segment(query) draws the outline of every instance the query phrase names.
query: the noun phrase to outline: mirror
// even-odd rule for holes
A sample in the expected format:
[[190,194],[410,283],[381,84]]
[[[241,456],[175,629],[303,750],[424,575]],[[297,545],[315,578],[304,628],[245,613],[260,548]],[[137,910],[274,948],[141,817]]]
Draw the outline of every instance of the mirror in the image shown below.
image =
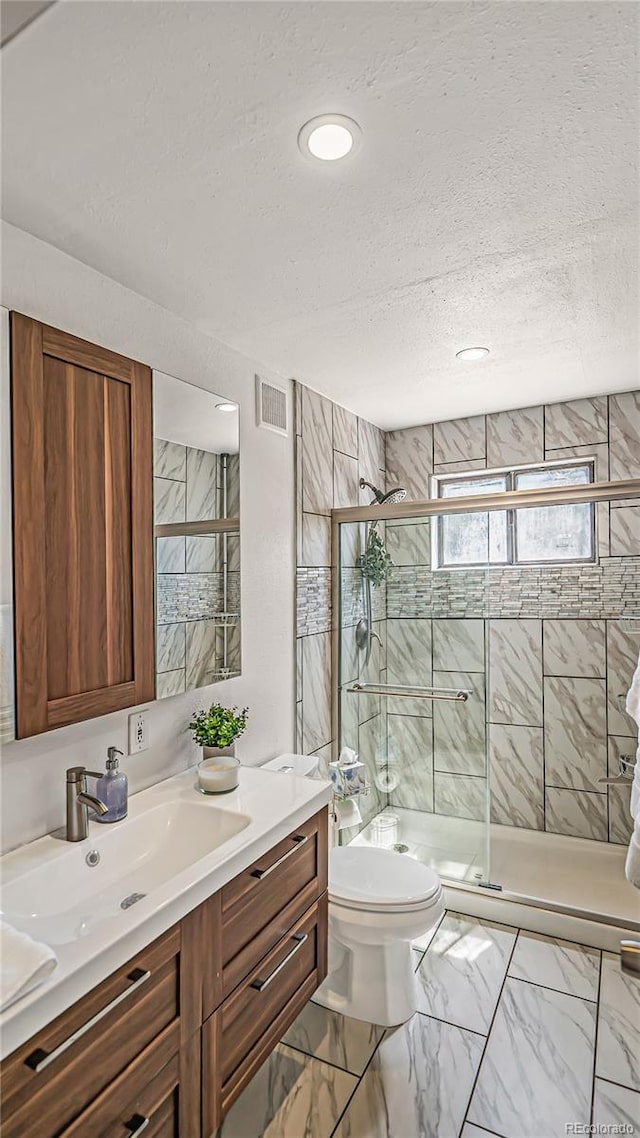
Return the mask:
[[156,576],[156,699],[165,698],[241,674],[239,484],[239,408],[234,402],[154,370],[154,496]]

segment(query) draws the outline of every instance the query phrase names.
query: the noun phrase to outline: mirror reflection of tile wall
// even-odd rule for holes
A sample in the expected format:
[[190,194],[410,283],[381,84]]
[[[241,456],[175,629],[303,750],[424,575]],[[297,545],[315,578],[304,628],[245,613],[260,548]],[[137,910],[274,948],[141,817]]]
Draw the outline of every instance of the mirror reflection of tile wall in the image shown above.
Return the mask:
[[[156,604],[157,622],[156,667],[157,672],[156,695],[161,698],[207,685],[239,674],[241,667],[240,614],[240,532],[204,534],[180,533],[156,537]],[[154,445],[154,489],[156,526],[237,518],[239,513],[239,455],[216,453],[157,438]]]

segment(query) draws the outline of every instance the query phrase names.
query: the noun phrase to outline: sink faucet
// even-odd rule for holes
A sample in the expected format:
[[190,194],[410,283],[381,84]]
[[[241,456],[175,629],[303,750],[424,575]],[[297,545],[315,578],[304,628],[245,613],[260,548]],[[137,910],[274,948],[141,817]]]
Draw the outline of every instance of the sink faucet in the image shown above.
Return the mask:
[[103,772],[92,772],[81,766],[66,769],[66,840],[72,842],[80,841],[86,838],[88,833],[89,808],[101,816],[107,813],[107,808],[101,800],[88,793],[86,787],[86,776],[101,778]]

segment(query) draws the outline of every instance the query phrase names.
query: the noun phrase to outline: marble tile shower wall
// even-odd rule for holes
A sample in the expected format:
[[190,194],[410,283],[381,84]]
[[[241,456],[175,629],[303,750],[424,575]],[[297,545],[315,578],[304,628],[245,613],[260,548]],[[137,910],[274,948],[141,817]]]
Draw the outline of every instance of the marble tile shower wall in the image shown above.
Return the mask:
[[[626,842],[630,831],[627,787],[602,787],[597,779],[617,772],[619,755],[635,753],[634,724],[621,708],[620,696],[628,687],[638,656],[640,640],[624,631],[616,619],[623,615],[640,615],[640,503],[629,500],[597,507],[598,564],[592,566],[513,569],[449,573],[431,570],[429,521],[387,527],[387,545],[396,565],[387,584],[387,673],[392,681],[469,686],[475,693],[466,705],[434,705],[433,716],[412,705],[388,709],[389,803],[469,817],[485,817],[488,772],[493,822],[613,842]],[[631,392],[396,431],[387,435],[386,463],[389,483],[403,483],[413,498],[428,497],[430,474],[595,456],[597,480],[640,477],[640,392]],[[488,766],[486,756],[485,719],[488,724]]]
[[[161,698],[201,686],[217,678],[221,653],[223,594],[221,539],[216,535],[160,537],[156,539],[157,695]],[[224,516],[222,471],[219,455],[156,438],[154,446],[154,495],[156,524],[209,520]],[[232,672],[240,670],[240,547],[239,534],[228,536],[227,662]],[[227,517],[239,514],[239,455],[229,455],[227,469]]]
[[[296,383],[296,491],[297,557],[296,594],[297,620],[297,708],[296,749],[305,753],[317,753],[329,760],[332,740],[331,707],[331,508],[369,504],[371,493],[359,489],[360,476],[377,486],[385,486],[385,444],[383,431],[302,385]],[[379,701],[351,699],[348,740],[370,765],[372,775],[385,731]],[[357,567],[359,535],[354,533],[348,563],[347,594],[350,600],[352,626],[359,620],[360,573]],[[376,640],[369,665],[359,678],[357,653],[352,650],[355,637],[350,635],[348,657],[353,663],[353,678],[379,679],[386,663],[384,648]],[[374,609],[375,626],[382,637],[385,600],[377,596]],[[368,818],[379,809],[372,796],[367,801]]]

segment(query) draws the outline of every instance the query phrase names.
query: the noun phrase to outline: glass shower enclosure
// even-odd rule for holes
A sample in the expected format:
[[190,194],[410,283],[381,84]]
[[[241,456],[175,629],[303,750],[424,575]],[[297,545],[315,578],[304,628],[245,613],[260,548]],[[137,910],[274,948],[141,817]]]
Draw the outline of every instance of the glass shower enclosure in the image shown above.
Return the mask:
[[[539,723],[527,706],[532,697],[527,658],[541,646],[513,643],[528,623],[520,618],[548,603],[550,612],[571,617],[574,591],[588,589],[589,573],[600,561],[611,501],[638,498],[640,482],[593,483],[583,471],[558,464],[541,486],[539,477],[524,471],[506,485],[499,472],[471,480],[463,475],[448,480],[436,499],[333,510],[333,717],[334,759],[345,746],[355,750],[367,768],[368,791],[358,799],[359,818],[349,817],[340,832],[340,843],[369,844],[398,850],[429,865],[447,880],[492,888],[491,821],[500,816],[502,781],[492,789],[489,732],[512,732],[511,724]],[[512,783],[506,788],[514,825],[545,829],[535,817],[519,766],[505,764],[498,777]],[[640,600],[631,597],[631,602],[640,618]]]

